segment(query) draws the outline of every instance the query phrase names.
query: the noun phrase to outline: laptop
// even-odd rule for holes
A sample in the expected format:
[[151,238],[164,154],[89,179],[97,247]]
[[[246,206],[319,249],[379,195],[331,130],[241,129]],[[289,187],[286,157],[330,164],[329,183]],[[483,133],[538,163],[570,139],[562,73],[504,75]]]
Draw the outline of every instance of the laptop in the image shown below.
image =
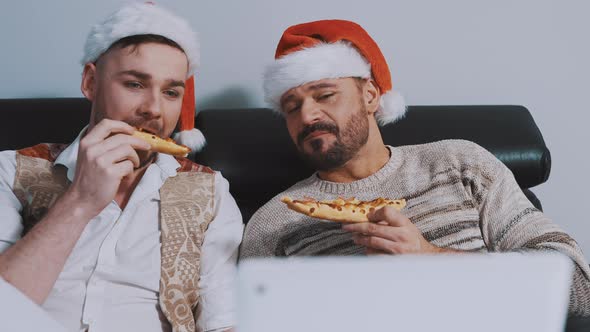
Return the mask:
[[237,284],[238,332],[305,331],[460,331],[478,332],[517,331],[553,332],[564,331],[573,265],[570,259],[559,254],[533,254],[511,253],[507,254],[475,254],[432,256],[389,256],[280,259],[256,259],[239,262]]
[[50,332],[64,332],[67,331],[39,306],[11,285],[0,277],[0,331],[23,332],[37,331]]

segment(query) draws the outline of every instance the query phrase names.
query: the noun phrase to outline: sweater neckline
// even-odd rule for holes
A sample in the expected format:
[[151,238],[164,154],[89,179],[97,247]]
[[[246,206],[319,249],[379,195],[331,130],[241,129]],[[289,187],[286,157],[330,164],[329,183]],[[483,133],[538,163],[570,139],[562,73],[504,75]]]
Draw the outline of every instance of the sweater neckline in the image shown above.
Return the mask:
[[368,177],[347,183],[332,182],[330,181],[320,179],[317,172],[308,178],[308,184],[312,185],[318,188],[321,192],[333,194],[343,194],[356,192],[382,184],[382,181],[387,178],[397,170],[401,164],[402,159],[400,150],[391,146],[386,146],[390,152],[390,157],[387,163],[379,170]]

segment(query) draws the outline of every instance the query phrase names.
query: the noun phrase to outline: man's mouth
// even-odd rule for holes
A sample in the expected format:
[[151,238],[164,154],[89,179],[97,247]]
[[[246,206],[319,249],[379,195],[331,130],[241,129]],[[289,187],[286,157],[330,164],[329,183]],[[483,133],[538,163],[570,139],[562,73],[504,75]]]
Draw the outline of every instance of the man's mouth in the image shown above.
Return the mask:
[[129,120],[125,122],[141,131],[161,137],[162,131],[161,133],[161,128],[160,124],[155,121],[146,121],[142,119],[129,119]]
[[332,133],[328,131],[317,130],[312,132],[305,137],[304,142],[318,137],[323,135],[330,134]]
[[154,135],[159,136],[159,135],[156,130],[152,129],[153,128],[141,127],[137,126],[137,128],[141,131]]
[[332,135],[338,136],[338,128],[334,125],[327,123],[314,123],[316,124],[309,125],[304,128],[300,132],[297,137],[297,144],[301,146],[305,142],[313,140],[323,135],[330,134],[334,134]]
[[150,134],[157,134],[154,131],[148,128],[145,128],[141,127],[143,128],[138,128],[142,131],[146,132]]

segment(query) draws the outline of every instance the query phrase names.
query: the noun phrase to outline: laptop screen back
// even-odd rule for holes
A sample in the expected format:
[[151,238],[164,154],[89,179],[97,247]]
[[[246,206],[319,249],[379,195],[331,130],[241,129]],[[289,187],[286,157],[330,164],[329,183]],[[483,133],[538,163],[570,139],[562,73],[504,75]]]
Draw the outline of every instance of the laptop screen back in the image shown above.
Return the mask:
[[563,330],[566,316],[572,265],[568,258],[555,254],[514,254],[427,256],[397,256],[250,260],[240,263],[238,282],[238,332],[303,331],[491,331],[521,331],[554,332]]

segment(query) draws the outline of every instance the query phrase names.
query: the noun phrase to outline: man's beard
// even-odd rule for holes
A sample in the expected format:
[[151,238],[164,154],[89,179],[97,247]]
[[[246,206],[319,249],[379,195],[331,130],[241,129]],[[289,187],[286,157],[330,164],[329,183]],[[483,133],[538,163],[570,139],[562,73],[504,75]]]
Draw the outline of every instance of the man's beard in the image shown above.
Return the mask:
[[[359,111],[352,115],[350,119],[341,130],[336,124],[325,122],[318,122],[305,127],[299,134],[297,138],[297,146],[300,155],[310,166],[319,171],[327,171],[339,168],[354,157],[363,146],[367,143],[369,135],[369,125],[367,117],[366,108],[361,104]],[[325,152],[322,151],[325,144],[331,144],[326,142],[321,138],[313,139],[309,142],[313,152],[309,153],[305,152],[303,146],[305,138],[313,132],[318,130],[330,133],[335,136],[335,140]]]

